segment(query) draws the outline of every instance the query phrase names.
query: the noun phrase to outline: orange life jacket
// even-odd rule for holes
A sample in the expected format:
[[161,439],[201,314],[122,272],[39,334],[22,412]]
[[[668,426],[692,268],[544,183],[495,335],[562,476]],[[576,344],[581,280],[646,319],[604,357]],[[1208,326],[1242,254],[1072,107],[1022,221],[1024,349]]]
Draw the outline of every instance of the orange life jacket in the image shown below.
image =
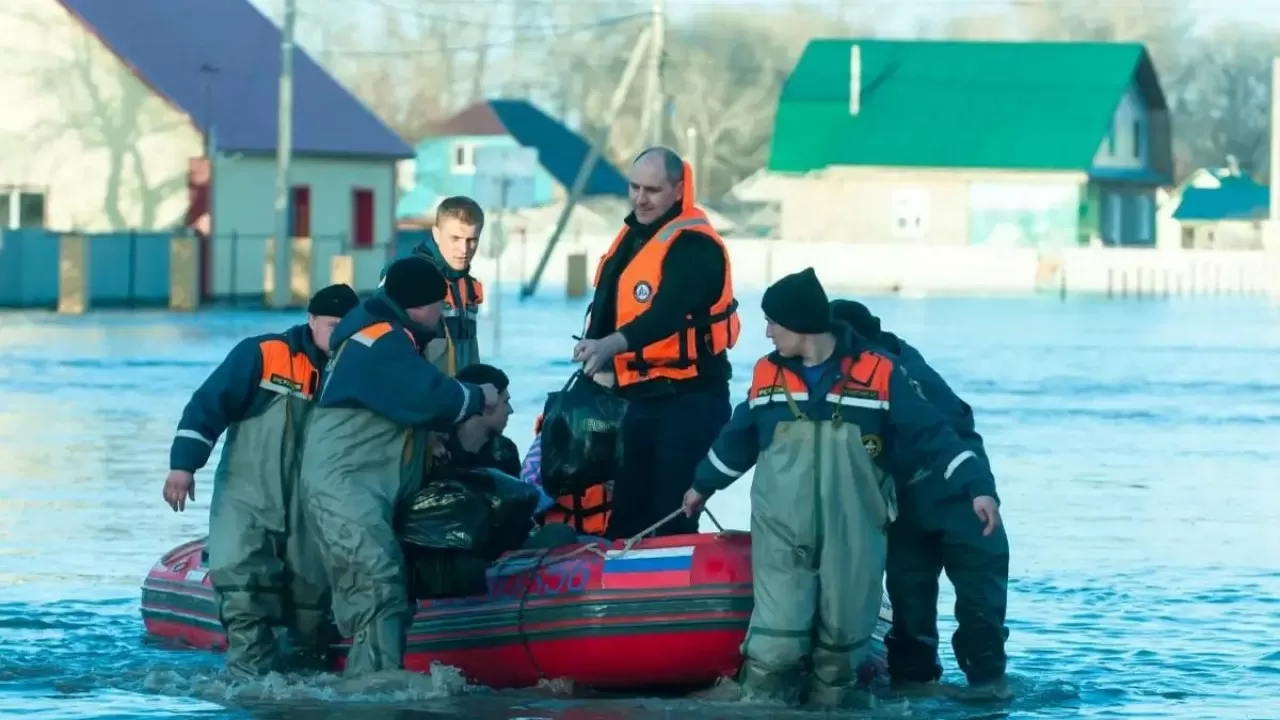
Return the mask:
[[607,483],[592,485],[579,495],[566,495],[556,498],[556,504],[547,510],[544,516],[544,523],[558,523],[571,525],[581,534],[603,535],[606,531],[611,513],[612,491]]
[[479,307],[484,301],[484,291],[483,284],[477,279],[467,276],[462,276],[454,283],[450,283],[444,302],[445,309],[444,317],[455,317],[473,321],[477,319]]
[[[729,254],[723,240],[711,225],[704,212],[694,205],[692,169],[684,162],[684,192],[680,214],[661,227],[650,241],[646,242],[622,270],[617,282],[615,327],[621,327],[642,315],[661,286],[663,261],[672,246],[684,232],[694,231],[712,238],[724,253],[725,269],[722,293],[704,317],[689,316],[687,328],[645,347],[620,353],[614,357],[613,367],[619,387],[657,378],[680,380],[696,377],[698,358],[718,355],[735,346],[740,332],[740,323],[733,288]],[[618,234],[610,248],[599,260],[594,284],[599,287],[605,266],[616,253],[628,233],[625,226]]]
[[[863,352],[856,358],[842,358],[841,372],[830,389],[820,398],[812,398],[803,377],[791,370],[777,364],[768,356],[761,358],[755,365],[748,397],[748,406],[753,409],[774,404],[790,405],[793,401],[802,401],[795,409],[821,407],[836,416],[851,408],[874,411],[885,411],[889,409],[889,385],[894,366],[892,361],[874,352]],[[817,399],[824,400],[824,405],[819,406],[810,402]],[[831,416],[808,419],[817,420],[829,420]]]
[[[582,495],[563,495],[555,499],[555,504],[544,513],[544,523],[570,524],[581,534],[602,535],[606,530],[611,512],[612,490],[606,483],[589,487]],[[534,427],[535,436],[541,432],[544,418],[542,413],[535,418]]]

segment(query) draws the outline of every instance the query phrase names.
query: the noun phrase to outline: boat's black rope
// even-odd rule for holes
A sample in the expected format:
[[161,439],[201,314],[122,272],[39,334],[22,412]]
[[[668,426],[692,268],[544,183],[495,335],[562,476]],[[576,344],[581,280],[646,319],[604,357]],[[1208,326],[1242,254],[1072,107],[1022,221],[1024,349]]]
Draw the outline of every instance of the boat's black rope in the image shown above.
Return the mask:
[[538,675],[540,681],[547,679],[532,650],[528,636],[525,630],[525,622],[524,615],[527,601],[534,587],[538,573],[542,568],[545,560],[554,548],[547,548],[539,551],[534,565],[524,580],[519,602],[516,619],[517,632],[523,649],[530,663]]

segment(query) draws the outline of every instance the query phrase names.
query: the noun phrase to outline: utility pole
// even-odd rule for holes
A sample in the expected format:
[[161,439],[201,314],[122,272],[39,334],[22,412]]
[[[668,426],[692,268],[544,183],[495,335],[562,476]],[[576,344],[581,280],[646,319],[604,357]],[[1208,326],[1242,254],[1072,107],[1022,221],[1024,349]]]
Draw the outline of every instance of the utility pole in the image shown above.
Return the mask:
[[646,28],[639,37],[612,97],[604,118],[605,125],[603,137],[591,144],[589,151],[578,171],[554,230],[529,281],[521,290],[520,298],[526,299],[535,293],[541,277],[550,261],[551,256],[557,243],[567,226],[573,210],[583,192],[608,140],[608,134],[638,72],[640,63],[651,42],[651,28]]
[[286,308],[291,304],[292,298],[290,257],[292,245],[289,230],[289,171],[292,153],[294,36],[296,19],[296,0],[284,0],[284,13],[281,31],[281,60],[279,82],[277,153],[276,164],[274,257],[273,268],[274,283],[271,306],[278,308]]
[[665,0],[654,0],[651,17],[648,93],[645,103],[646,114],[650,116],[648,127],[648,141],[651,146],[662,145],[666,120],[666,95],[663,83],[663,63],[665,32]]
[[1280,56],[1272,58],[1272,83],[1270,129],[1269,188],[1269,217],[1263,237],[1263,247],[1270,258],[1270,282],[1269,293],[1273,304],[1280,304]]

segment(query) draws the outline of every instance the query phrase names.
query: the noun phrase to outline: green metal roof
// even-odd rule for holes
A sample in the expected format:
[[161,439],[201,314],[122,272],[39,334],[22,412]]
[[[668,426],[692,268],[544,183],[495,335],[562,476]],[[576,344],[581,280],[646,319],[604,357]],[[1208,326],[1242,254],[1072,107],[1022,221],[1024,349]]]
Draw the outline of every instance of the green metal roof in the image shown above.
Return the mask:
[[[780,99],[768,168],[775,172],[804,173],[835,165],[1062,170],[1088,170],[1119,102],[1135,77],[1150,108],[1167,108],[1145,47],[1136,43],[978,42],[909,41],[862,39],[824,39],[810,42],[785,84]],[[859,46],[861,74],[859,114],[850,114],[851,48]]]

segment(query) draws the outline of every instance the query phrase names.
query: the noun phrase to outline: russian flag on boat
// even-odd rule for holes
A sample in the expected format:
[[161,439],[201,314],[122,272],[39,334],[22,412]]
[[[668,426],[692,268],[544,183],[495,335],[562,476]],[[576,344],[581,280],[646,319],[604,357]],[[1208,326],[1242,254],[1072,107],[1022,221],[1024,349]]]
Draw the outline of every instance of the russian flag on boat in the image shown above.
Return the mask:
[[676,586],[690,586],[694,546],[681,546],[679,547],[607,551],[600,583],[604,589],[647,589]]

